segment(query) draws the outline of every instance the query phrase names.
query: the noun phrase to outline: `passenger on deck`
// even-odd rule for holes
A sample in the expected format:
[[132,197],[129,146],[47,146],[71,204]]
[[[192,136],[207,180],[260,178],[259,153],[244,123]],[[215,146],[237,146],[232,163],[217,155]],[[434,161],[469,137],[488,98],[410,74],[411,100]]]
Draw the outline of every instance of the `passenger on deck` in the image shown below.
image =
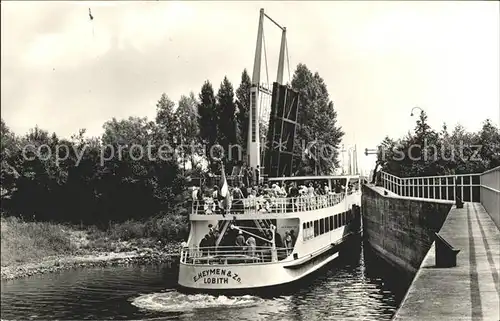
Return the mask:
[[254,175],[254,171],[252,167],[247,167],[247,168],[248,184],[247,186],[251,186],[255,185]]
[[285,240],[284,244],[286,249],[287,249],[288,256],[293,248],[292,237],[291,239],[290,233],[291,232],[287,231],[285,233]]
[[243,213],[243,201],[244,197],[242,192],[238,187],[234,187],[232,192],[233,198],[232,196],[233,202],[232,201],[233,206],[232,207],[235,213]]
[[240,187],[240,189],[243,195],[243,198],[247,198],[249,194],[248,191],[249,190],[245,187],[249,185],[241,184]]
[[296,241],[296,237],[295,232],[294,230],[290,230],[290,236],[292,240],[292,248],[295,245]]
[[251,236],[246,240],[246,244],[248,247],[248,255],[254,257],[256,256],[256,241],[254,237],[252,236]]
[[199,196],[198,198],[199,191],[197,187],[195,186],[193,186],[192,189],[192,202],[193,206],[192,207],[195,213],[199,212],[198,211],[199,203]]
[[243,162],[242,170],[243,180],[242,184],[244,184],[246,186],[250,186],[250,180],[248,167],[245,162],[244,164]]
[[207,233],[201,241],[200,240],[199,247],[201,251],[202,256],[207,255],[208,253],[208,247],[210,243],[210,237]]
[[209,254],[214,254],[215,252],[216,239],[215,232],[213,228],[212,227],[209,231],[207,244],[206,246],[210,248],[208,250]]
[[275,244],[277,248],[282,248],[284,247],[282,238],[280,234],[276,231],[275,232]]
[[283,183],[281,187],[279,192],[280,196],[281,197],[286,198],[288,195],[288,187],[286,183]]
[[313,196],[315,195],[315,190],[312,183],[309,183],[309,186],[307,190],[308,191],[308,195],[312,197]]
[[235,244],[237,248],[236,250],[239,251],[244,251],[245,247],[245,236],[244,238],[243,233],[241,230],[238,232],[238,236],[236,237]]
[[199,191],[198,187],[194,186],[192,188],[192,197],[193,201],[199,200],[198,199],[198,195]]
[[288,196],[290,199],[290,205],[294,211],[298,209],[298,203],[296,198],[299,196],[299,191],[295,182],[292,182],[288,188],[287,198]]
[[216,184],[216,186],[214,186],[214,191],[213,189],[212,197],[215,203],[216,201],[217,203],[219,196],[219,188]]

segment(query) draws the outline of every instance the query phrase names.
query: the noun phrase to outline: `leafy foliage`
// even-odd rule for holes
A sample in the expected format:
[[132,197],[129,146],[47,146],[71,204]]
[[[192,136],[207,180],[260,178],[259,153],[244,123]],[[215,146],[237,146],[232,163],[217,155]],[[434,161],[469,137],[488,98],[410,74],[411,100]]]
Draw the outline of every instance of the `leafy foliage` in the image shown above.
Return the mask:
[[241,81],[240,85],[236,91],[237,118],[238,130],[238,140],[243,149],[243,152],[246,154],[248,136],[249,118],[250,102],[250,98],[251,80],[246,69],[244,70],[241,77]]
[[[314,174],[316,167],[318,174],[331,174],[338,165],[338,148],[344,133],[341,127],[337,125],[337,113],[334,108],[333,102],[330,100],[326,85],[318,73],[313,74],[304,64],[299,64],[294,74],[291,85],[296,90],[300,93],[299,112],[298,118],[300,126],[297,135],[297,140],[299,143],[296,147],[300,155],[307,153],[312,156],[308,158],[297,159],[295,167],[299,169],[299,175],[303,175]],[[308,145],[311,145],[311,150],[307,149]],[[315,140],[317,143],[312,145]]]
[[474,173],[479,173],[500,165],[500,130],[494,126],[488,118],[484,123],[481,130],[477,132],[467,132],[463,126],[459,124],[449,133],[445,123],[440,132],[435,131],[428,125],[426,113],[422,111],[417,121],[413,133],[409,132],[405,137],[396,140],[386,137],[379,147],[376,169],[380,166],[382,170],[400,177],[408,177],[442,175]]

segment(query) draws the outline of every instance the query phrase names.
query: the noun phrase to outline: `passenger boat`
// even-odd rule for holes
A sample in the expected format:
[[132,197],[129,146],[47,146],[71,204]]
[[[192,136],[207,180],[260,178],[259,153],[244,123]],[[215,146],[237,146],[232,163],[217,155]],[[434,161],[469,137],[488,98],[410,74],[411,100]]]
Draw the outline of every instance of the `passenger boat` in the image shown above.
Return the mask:
[[[282,84],[285,46],[286,48],[286,29],[273,22],[282,29],[282,36],[277,79],[271,92],[260,85],[260,66],[264,18],[268,17],[261,8],[260,15],[254,69],[250,94],[250,107],[247,163],[249,167],[257,170],[257,183],[270,185],[270,194],[241,199],[238,206],[228,206],[221,211],[211,197],[202,201],[194,200],[191,205],[189,238],[181,250],[178,282],[181,289],[202,292],[222,292],[236,290],[240,292],[290,284],[303,278],[335,259],[339,254],[339,246],[351,236],[360,233],[360,177],[355,175],[333,176],[293,176],[295,130],[297,125],[298,93]],[[262,158],[259,135],[260,114],[264,95],[270,95],[271,105],[268,139],[278,143],[273,145],[265,155],[264,166],[260,166]],[[292,197],[280,197],[280,188],[287,184],[293,186],[295,192],[302,186],[301,193],[292,193]],[[221,194],[228,193],[226,176],[222,165]],[[312,185],[320,186],[322,193],[312,193]],[[213,243],[203,241],[212,237]]]

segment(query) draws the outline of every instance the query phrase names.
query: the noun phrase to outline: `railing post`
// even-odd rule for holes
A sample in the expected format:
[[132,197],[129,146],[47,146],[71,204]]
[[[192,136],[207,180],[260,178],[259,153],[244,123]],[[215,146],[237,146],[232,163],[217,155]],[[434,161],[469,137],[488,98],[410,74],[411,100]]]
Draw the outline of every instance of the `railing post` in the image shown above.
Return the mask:
[[472,176],[469,176],[470,186],[470,202],[473,202],[473,191]]
[[462,202],[464,198],[464,183],[463,176],[460,177],[461,191],[461,196],[460,198]]
[[455,176],[453,176],[453,200],[454,202],[457,198],[457,177]]

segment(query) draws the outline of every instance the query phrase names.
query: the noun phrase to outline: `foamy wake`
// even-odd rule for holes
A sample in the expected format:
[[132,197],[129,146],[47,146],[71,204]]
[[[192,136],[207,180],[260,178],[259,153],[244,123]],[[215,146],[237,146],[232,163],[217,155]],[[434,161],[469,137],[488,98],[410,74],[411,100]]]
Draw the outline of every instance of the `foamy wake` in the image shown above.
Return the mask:
[[262,303],[263,299],[248,295],[235,297],[217,296],[202,294],[187,295],[176,291],[166,292],[146,294],[133,298],[131,304],[141,309],[153,310],[163,312],[185,312],[200,309],[223,307],[235,308],[248,307],[254,306]]

